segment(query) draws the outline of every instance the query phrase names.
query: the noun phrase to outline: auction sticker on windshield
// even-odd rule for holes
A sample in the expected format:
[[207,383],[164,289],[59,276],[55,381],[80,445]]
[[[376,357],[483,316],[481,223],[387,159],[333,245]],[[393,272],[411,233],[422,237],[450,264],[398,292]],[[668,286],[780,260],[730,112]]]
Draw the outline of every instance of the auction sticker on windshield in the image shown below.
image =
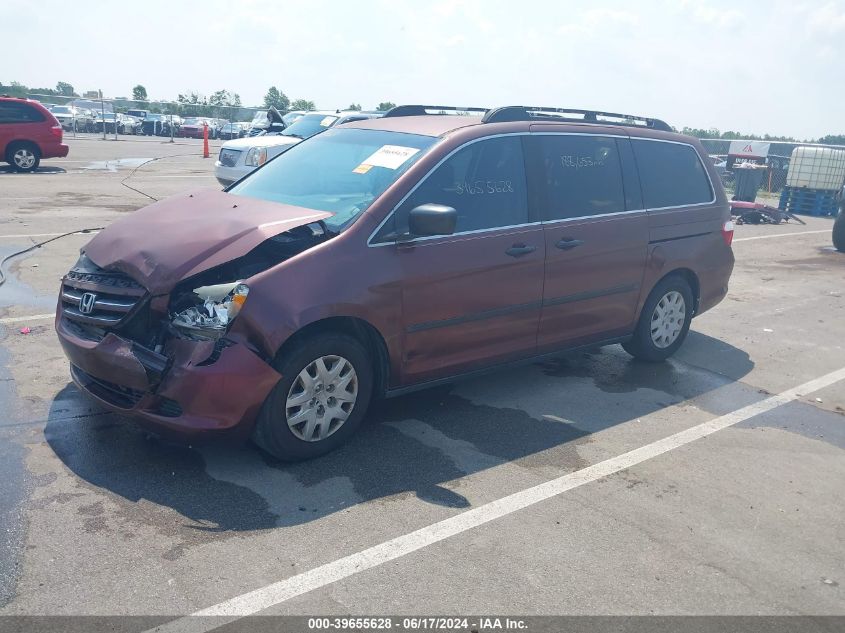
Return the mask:
[[[361,163],[356,170],[365,166],[372,167],[382,167],[394,170],[398,168],[412,156],[420,151],[418,148],[390,145],[384,145]],[[365,173],[365,171],[357,172],[355,173]]]

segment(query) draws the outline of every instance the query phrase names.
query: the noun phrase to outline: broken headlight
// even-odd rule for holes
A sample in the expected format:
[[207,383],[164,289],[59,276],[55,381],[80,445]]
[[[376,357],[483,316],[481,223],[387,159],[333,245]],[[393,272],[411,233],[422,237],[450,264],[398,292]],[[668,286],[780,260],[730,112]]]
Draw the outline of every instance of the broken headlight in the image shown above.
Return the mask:
[[247,298],[249,289],[246,284],[239,282],[234,282],[194,288],[193,293],[196,297],[196,305],[186,308],[171,316],[171,323],[177,329],[191,336],[208,339],[218,339],[224,335],[229,325],[240,311]]

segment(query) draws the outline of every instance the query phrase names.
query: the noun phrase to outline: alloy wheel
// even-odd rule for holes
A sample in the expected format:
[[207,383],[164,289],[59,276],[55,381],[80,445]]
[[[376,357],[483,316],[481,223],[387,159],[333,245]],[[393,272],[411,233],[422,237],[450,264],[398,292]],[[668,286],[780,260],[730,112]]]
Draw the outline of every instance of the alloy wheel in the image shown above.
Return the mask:
[[21,169],[31,169],[34,165],[36,161],[36,155],[29,148],[19,148],[14,152],[13,157],[14,164]]

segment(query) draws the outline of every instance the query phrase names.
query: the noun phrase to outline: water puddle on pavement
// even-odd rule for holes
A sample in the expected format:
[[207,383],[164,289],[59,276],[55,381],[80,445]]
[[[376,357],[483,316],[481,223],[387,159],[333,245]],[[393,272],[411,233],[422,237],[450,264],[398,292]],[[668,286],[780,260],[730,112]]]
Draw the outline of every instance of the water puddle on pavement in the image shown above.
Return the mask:
[[[52,311],[56,308],[57,299],[55,295],[39,295],[35,289],[18,279],[15,263],[20,267],[27,267],[26,254],[7,262],[4,269],[5,281],[0,288],[0,308],[16,306],[27,306]],[[20,245],[0,248],[0,259],[21,249]]]
[[112,159],[104,161],[94,161],[82,167],[83,170],[102,171],[116,172],[122,169],[127,169],[136,168],[149,161],[154,160],[150,157],[142,158],[124,158]]

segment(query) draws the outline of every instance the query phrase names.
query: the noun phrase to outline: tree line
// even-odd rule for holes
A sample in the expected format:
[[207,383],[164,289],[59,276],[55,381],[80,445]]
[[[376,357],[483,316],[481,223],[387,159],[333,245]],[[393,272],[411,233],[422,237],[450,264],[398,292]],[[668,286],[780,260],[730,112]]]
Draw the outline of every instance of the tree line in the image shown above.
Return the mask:
[[[243,106],[239,93],[225,89],[219,90],[208,96],[192,91],[178,94],[175,101],[158,101],[150,100],[145,86],[140,83],[131,88],[131,97],[118,97],[110,100],[118,112],[131,108],[141,108],[156,113],[235,119],[249,118],[259,108]],[[0,83],[0,95],[24,98],[36,95],[41,101],[46,97],[54,97],[61,104],[80,97],[96,99],[100,96],[80,95],[71,83],[59,81],[55,88],[41,88],[29,87],[17,81],[13,81],[9,84]],[[263,100],[263,106],[267,108],[272,106],[283,112],[294,110],[312,111],[317,109],[314,100],[299,98],[292,100],[274,85],[267,90]],[[377,104],[376,110],[385,111],[395,107],[394,103],[388,101]],[[351,103],[347,109],[352,110],[363,110],[361,103]]]
[[[314,101],[305,99],[296,99],[291,101],[284,92],[280,90],[275,86],[271,86],[267,91],[264,97],[263,104],[266,107],[274,107],[282,112],[296,110],[310,111],[316,109]],[[389,102],[381,102],[374,108],[378,111],[386,111],[396,106],[396,104]],[[363,110],[362,104],[353,102],[345,109],[359,111]]]
[[681,131],[683,134],[701,139],[726,140],[745,140],[775,142],[798,143],[812,143],[832,145],[845,145],[845,134],[829,134],[817,139],[808,139],[800,140],[793,137],[766,134],[762,135],[748,134],[732,131],[721,132],[715,128],[705,129],[685,127]]
[[[154,113],[177,114],[188,116],[203,116],[232,119],[248,117],[257,109],[243,107],[239,94],[225,89],[219,90],[207,96],[191,91],[178,94],[176,102],[160,102],[150,101],[145,86],[139,84],[132,87],[132,98],[119,98],[112,100],[118,112],[133,107],[146,109]],[[704,128],[682,127],[681,133],[701,139],[738,140],[755,140],[775,142],[812,143],[835,145],[845,145],[845,134],[829,134],[819,138],[799,140],[788,136],[746,134],[733,131],[722,132],[715,128]],[[59,81],[54,88],[30,88],[16,81],[6,84],[0,83],[0,95],[25,98],[31,95],[44,95],[54,97],[64,102],[79,96],[71,83]],[[274,107],[282,112],[294,110],[308,111],[317,110],[314,100],[299,98],[292,100],[281,90],[274,86],[270,86],[263,99],[264,108]],[[378,103],[374,110],[385,111],[395,107],[395,103],[386,101]],[[347,110],[363,110],[362,104],[352,102]]]

